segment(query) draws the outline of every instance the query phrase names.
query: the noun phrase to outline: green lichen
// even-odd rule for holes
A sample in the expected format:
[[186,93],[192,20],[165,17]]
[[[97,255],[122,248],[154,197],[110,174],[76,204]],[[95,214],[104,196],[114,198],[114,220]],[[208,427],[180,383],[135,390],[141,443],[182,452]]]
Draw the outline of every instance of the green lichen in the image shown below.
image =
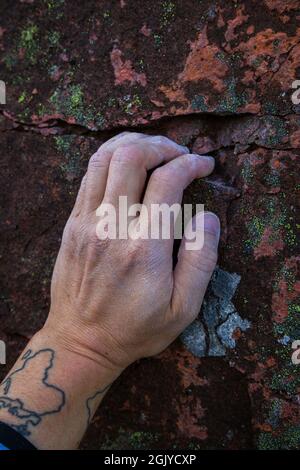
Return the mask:
[[268,419],[267,418],[267,423],[271,425],[274,429],[275,428],[277,427],[279,423],[280,415],[282,407],[282,400],[276,398],[271,401],[271,403]]
[[71,117],[75,118],[76,122],[81,125],[86,126],[92,129],[105,127],[105,119],[101,111],[97,110],[92,106],[86,104],[83,90],[80,84],[72,84],[66,89],[58,87],[51,96],[49,100],[52,109],[55,113],[62,114],[67,117]]
[[116,106],[117,102],[116,98],[112,97],[109,97],[107,101],[107,107],[111,108],[115,106]]
[[249,160],[245,159],[243,163],[243,167],[241,171],[241,175],[245,182],[246,183],[250,183],[253,178],[254,175],[252,166]]
[[281,40],[278,38],[274,40],[273,43],[275,49],[279,49],[278,48],[281,43]]
[[139,72],[144,72],[145,68],[145,62],[143,58],[142,58],[138,60],[137,64],[137,68]]
[[17,74],[12,77],[12,81],[11,82],[14,86],[19,87],[23,86],[25,83],[29,83],[30,81],[30,77],[26,77],[23,75],[19,75]]
[[191,105],[192,109],[196,111],[207,112],[208,110],[208,108],[205,101],[205,97],[202,95],[196,95],[193,99],[191,103]]
[[220,51],[216,53],[216,57],[221,61],[225,63],[231,70],[235,70],[239,65],[243,57],[243,55],[242,54],[238,52],[234,52],[230,54],[225,54],[225,52],[221,51]]
[[47,6],[47,7],[49,14],[53,16],[57,19],[61,18],[63,16],[64,12],[63,12],[62,8],[64,5],[64,0],[44,0],[44,2]]
[[[274,323],[274,335],[279,340],[277,348],[275,352],[278,357],[281,358],[281,366],[280,370],[274,373],[270,381],[270,387],[274,390],[281,392],[285,392],[292,395],[292,394],[296,393],[300,385],[299,367],[292,362],[292,350],[291,345],[292,341],[300,339],[300,308],[299,299],[288,300],[288,314],[282,323]],[[296,268],[292,268],[285,266],[277,274],[273,288],[274,292],[279,292],[280,282],[284,281],[288,292],[294,292],[294,288],[297,278]],[[282,344],[281,339],[286,337],[287,341],[287,344]]]
[[[283,323],[274,324],[274,328],[275,336],[280,337],[284,336],[288,336],[292,340],[296,340],[300,338],[300,306],[298,302],[291,302],[288,307],[288,315]],[[289,363],[291,355],[290,350],[289,351]],[[283,351],[278,351],[279,355]]]
[[15,54],[14,53],[10,53],[6,55],[5,55],[3,60],[5,65],[8,70],[11,70],[16,66],[17,62],[17,58]]
[[133,96],[129,95],[125,96],[123,100],[123,108],[124,112],[130,115],[134,114],[135,111],[142,106],[142,101],[138,94],[134,94]]
[[65,91],[58,89],[54,92],[50,98],[50,103],[54,106],[56,111],[60,113],[66,114],[68,116],[75,117],[81,123],[84,119],[84,103],[83,99],[84,95],[80,85],[70,85],[69,89]]
[[153,36],[154,42],[156,49],[158,49],[159,50],[162,45],[162,39],[160,35],[158,34],[154,34]]
[[292,292],[294,289],[294,285],[296,281],[296,277],[295,272],[292,268],[289,268],[285,266],[283,266],[276,275],[275,278],[273,289],[276,290],[278,289],[280,280],[284,280],[286,282],[287,286],[289,292]]
[[129,438],[129,441],[133,449],[144,449],[148,447],[154,442],[158,440],[158,439],[157,435],[149,432],[140,431],[136,431],[131,434]]
[[287,428],[279,435],[269,432],[271,433],[264,432],[260,434],[258,441],[258,448],[261,450],[291,450],[295,449],[295,450],[299,449],[300,441],[300,426],[294,426]]
[[26,91],[23,91],[20,95],[18,99],[18,103],[22,104],[23,103],[25,102],[27,94],[26,95]]
[[65,153],[67,153],[70,149],[72,141],[73,140],[71,136],[55,136],[54,138],[57,150],[60,152]]
[[60,165],[60,168],[63,174],[70,180],[74,179],[80,175],[80,162],[81,156],[80,152],[75,144],[75,136],[71,135],[64,135],[62,136],[57,136],[54,138],[56,147],[58,152],[62,154],[62,161]]
[[274,330],[275,336],[287,338],[288,340],[287,344],[285,345],[279,343],[275,353],[280,360],[281,361],[280,370],[276,370],[268,381],[269,387],[274,391],[280,393],[284,393],[290,396],[296,394],[299,389],[300,384],[299,367],[298,365],[294,365],[292,361],[292,355],[293,351],[291,347],[291,342],[300,338],[300,318],[298,312],[294,313],[292,307],[289,311],[288,318],[281,324],[274,324]]
[[190,442],[187,447],[187,449],[194,451],[201,450],[202,450],[202,446],[197,442]]
[[288,129],[285,122],[282,118],[275,116],[268,116],[263,118],[262,120],[266,133],[264,137],[264,145],[273,148],[281,144],[284,139],[288,136]]
[[48,114],[48,110],[46,106],[42,103],[41,102],[37,104],[36,112],[37,116],[42,117]]
[[[37,66],[41,68],[45,67],[49,68],[49,62],[51,62],[51,55],[59,45],[60,33],[57,31],[52,30],[48,32],[42,31],[36,24],[29,22],[17,35],[16,37],[12,37],[10,50],[8,52],[4,57],[3,61],[7,69],[10,70],[14,69],[20,61],[26,62],[26,66]],[[23,82],[27,79],[22,76],[19,80]],[[45,46],[44,39],[48,40]],[[27,81],[30,81],[30,74]],[[15,76],[12,80],[16,81]]]
[[120,428],[117,436],[114,440],[110,439],[107,439],[102,446],[101,449],[106,450],[132,449],[137,450],[150,450],[157,441],[158,443],[159,436],[158,434],[144,431],[127,432],[122,428]]
[[[288,222],[284,224],[285,233],[284,238],[285,241],[288,246],[291,247],[295,246],[297,243],[298,238],[291,224],[291,223]],[[290,219],[293,220],[293,218]]]
[[275,170],[271,170],[271,172],[266,175],[265,174],[264,180],[266,184],[267,185],[271,187],[279,187],[280,185],[280,177],[277,171]]
[[257,68],[261,65],[264,60],[263,56],[258,56],[260,57],[257,57],[253,60],[251,65],[253,66],[251,67]]
[[163,1],[162,4],[162,13],[160,22],[161,26],[162,27],[167,26],[175,17],[176,6],[174,2],[170,1]]
[[27,107],[23,109],[22,110],[22,111],[18,113],[18,119],[20,119],[22,121],[26,121],[29,117],[31,113],[31,110]]
[[83,107],[83,92],[80,85],[71,85],[70,90],[69,100],[71,112],[75,114],[77,111]]
[[244,241],[247,248],[248,247],[255,248],[260,242],[262,238],[262,236],[266,227],[266,223],[265,220],[261,219],[257,216],[254,216],[251,220],[247,225],[248,232],[250,236],[251,237]]
[[246,104],[248,95],[245,91],[239,92],[237,90],[237,83],[235,79],[231,79],[227,84],[227,87],[223,98],[217,107],[217,111],[220,113],[236,113],[238,109]]
[[258,246],[262,238],[262,236],[266,228],[269,227],[273,230],[269,240],[271,243],[282,238],[285,243],[288,247],[294,247],[297,242],[297,235],[296,235],[293,227],[294,223],[294,217],[289,216],[284,198],[277,200],[272,197],[265,197],[261,202],[263,210],[263,214],[261,217],[255,216],[246,224],[248,230],[249,238],[245,242],[246,252]]
[[276,103],[272,102],[268,102],[263,104],[263,110],[265,113],[266,114],[276,115],[279,114],[280,110],[280,106]]
[[39,39],[38,35],[39,31],[37,26],[33,24],[29,24],[28,26],[21,31],[20,37],[17,49],[19,50],[21,49],[25,51],[25,58],[30,64],[35,65],[37,62],[37,57],[40,49],[39,44]]
[[48,40],[50,47],[57,47],[58,43],[59,45],[60,37],[60,33],[57,31],[50,31],[48,34]]
[[63,6],[64,4],[64,0],[44,0],[45,4],[46,3],[49,10],[54,10]]

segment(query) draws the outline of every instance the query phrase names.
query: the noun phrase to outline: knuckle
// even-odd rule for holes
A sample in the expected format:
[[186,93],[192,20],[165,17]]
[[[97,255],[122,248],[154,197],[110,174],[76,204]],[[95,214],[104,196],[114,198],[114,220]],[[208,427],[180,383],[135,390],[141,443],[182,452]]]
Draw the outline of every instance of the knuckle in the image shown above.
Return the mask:
[[75,231],[75,222],[72,220],[74,219],[69,219],[66,225],[65,226],[63,233],[63,239],[66,241],[68,241],[72,239],[74,235]]
[[80,190],[84,190],[86,186],[87,180],[87,174],[85,174],[82,179],[81,182],[80,186]]
[[125,132],[120,134],[120,135],[129,136],[135,139],[140,139],[145,137],[145,134],[136,132],[132,132],[126,131]]
[[134,141],[138,140],[144,137],[145,137],[145,135],[141,133],[125,131],[118,134],[116,135],[104,143],[100,148],[109,149],[111,149],[111,146],[114,146],[118,144],[118,141],[122,142],[122,140],[125,141],[127,140]]
[[126,252],[126,257],[129,261],[130,265],[137,263],[141,258],[141,245],[140,240],[136,240],[132,243],[128,243],[127,245]]
[[120,145],[114,152],[112,157],[112,161],[118,163],[129,163],[127,162],[134,163],[140,161],[141,155],[141,151],[139,146],[135,144],[123,144],[125,145]]
[[164,185],[162,186],[171,185],[171,181],[170,179],[172,175],[172,171],[171,173],[170,170],[165,168],[166,167],[160,167],[162,168],[157,168],[152,174],[151,178],[154,182],[156,184],[159,186]]
[[164,146],[173,148],[174,149],[181,150],[181,152],[182,154],[184,150],[187,153],[189,153],[189,149],[186,147],[177,143],[175,140],[171,139],[170,138],[163,135],[157,135],[153,136],[149,136],[149,139],[150,137],[152,143]]
[[64,229],[62,239],[62,244],[65,250],[73,255],[82,250],[83,246],[85,246],[86,238],[86,224],[82,223],[77,219],[70,218],[67,223]]
[[116,140],[120,138],[131,134],[134,134],[128,131],[124,131],[120,133],[113,137],[111,140]]
[[123,257],[122,262],[120,268],[124,273],[128,273],[133,270],[139,269],[144,270],[145,266],[145,258],[142,243],[141,245],[140,240],[136,240],[132,243],[125,243],[122,251],[127,255]]
[[110,242],[109,238],[101,238],[98,236],[96,226],[92,224],[88,231],[87,238],[87,242],[90,247],[97,250],[97,252],[103,252],[107,250],[110,243]]
[[167,137],[162,135],[155,135],[150,137],[152,142],[159,144],[165,144],[165,145],[169,144],[173,145],[176,143]]
[[103,167],[107,165],[107,159],[109,158],[109,154],[105,150],[100,147],[97,152],[92,155],[89,161],[89,169],[99,168]]
[[75,221],[70,224],[70,233],[72,237],[76,240],[77,239],[84,239],[86,234],[87,229],[86,228],[86,224],[82,222],[77,222]]

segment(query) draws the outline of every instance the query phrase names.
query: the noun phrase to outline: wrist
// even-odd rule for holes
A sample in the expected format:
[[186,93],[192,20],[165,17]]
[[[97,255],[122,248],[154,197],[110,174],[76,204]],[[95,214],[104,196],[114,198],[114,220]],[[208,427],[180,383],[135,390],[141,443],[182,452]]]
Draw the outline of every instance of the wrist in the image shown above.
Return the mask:
[[[110,360],[110,358],[94,349],[86,346],[84,341],[77,337],[70,334],[66,334],[58,329],[45,325],[42,329],[37,332],[32,339],[37,348],[50,347],[58,352],[61,361],[70,376],[74,375],[86,382],[91,380],[94,387],[112,384],[122,372],[124,368]],[[99,383],[95,382],[96,377]]]
[[57,331],[45,326],[33,336],[23,353],[8,376],[0,386],[0,396],[2,393],[2,406],[0,406],[0,419],[20,432],[40,449],[63,449],[76,447],[81,439],[103,397],[113,382],[121,372],[120,368],[113,367],[111,363],[101,361],[97,355],[97,360],[91,356],[90,352],[75,350],[71,341],[63,341]]

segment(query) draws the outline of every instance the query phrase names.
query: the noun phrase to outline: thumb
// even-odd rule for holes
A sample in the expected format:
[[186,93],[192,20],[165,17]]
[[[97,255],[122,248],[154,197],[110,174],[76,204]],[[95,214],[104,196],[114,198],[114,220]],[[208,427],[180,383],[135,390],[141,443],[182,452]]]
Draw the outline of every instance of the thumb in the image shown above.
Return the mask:
[[[191,323],[199,312],[207,286],[217,263],[218,251],[218,246],[220,234],[220,223],[218,218],[214,213],[208,212],[200,212],[191,219],[186,228],[184,236],[179,249],[178,260],[174,273],[174,286],[172,300],[172,310],[176,316],[182,320],[182,328]],[[200,235],[201,246],[196,249],[191,249],[191,243],[188,241],[195,237],[195,232],[197,239]]]

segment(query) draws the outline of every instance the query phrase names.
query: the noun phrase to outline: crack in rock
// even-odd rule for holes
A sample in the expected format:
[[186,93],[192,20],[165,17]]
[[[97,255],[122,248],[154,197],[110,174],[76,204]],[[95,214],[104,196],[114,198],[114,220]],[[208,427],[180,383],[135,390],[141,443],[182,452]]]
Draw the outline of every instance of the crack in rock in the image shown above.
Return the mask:
[[236,345],[234,334],[237,329],[245,332],[252,324],[246,319],[242,319],[231,301],[235,293],[241,278],[238,274],[227,272],[219,268],[216,268],[209,285],[202,307],[200,314],[196,320],[184,330],[180,337],[182,342],[191,353],[198,357],[213,356],[211,357],[225,356],[228,349],[233,349]]

